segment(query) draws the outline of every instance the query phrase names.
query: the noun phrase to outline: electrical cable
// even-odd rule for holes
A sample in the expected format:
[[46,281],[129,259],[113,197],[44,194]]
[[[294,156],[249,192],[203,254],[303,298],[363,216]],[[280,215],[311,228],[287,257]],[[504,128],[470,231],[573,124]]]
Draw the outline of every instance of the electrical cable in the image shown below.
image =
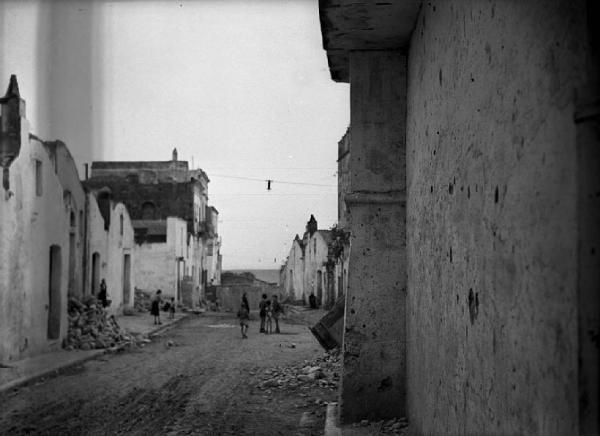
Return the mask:
[[284,181],[272,179],[262,179],[256,178],[235,176],[215,174],[210,174],[209,177],[217,177],[235,179],[253,181],[277,183],[283,184],[296,185],[312,186],[327,187],[337,187],[337,185],[331,185],[321,184],[302,182],[296,182]]

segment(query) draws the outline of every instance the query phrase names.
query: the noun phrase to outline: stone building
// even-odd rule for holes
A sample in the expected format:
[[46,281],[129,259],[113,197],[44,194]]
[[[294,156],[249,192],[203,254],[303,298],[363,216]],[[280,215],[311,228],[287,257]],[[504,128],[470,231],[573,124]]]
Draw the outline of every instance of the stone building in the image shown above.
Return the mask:
[[132,273],[137,254],[134,249],[134,230],[127,210],[124,204],[114,200],[106,190],[88,193],[87,223],[88,229],[87,254],[88,264],[84,289],[91,295],[97,296],[100,289],[100,282],[104,279],[107,286],[108,299],[112,301],[107,310],[113,314],[122,313],[123,309],[133,307],[134,301],[134,291],[136,284],[136,276]]
[[344,196],[352,232],[343,346],[343,372],[340,395],[341,421],[407,416],[413,434],[598,434],[598,361],[599,211],[598,41],[593,20],[599,13],[597,2],[557,0],[547,1],[405,1],[389,2],[322,0],[319,4],[322,35],[333,80],[350,84],[351,104],[349,190]]
[[290,252],[281,270],[283,291],[288,298],[294,301],[301,301],[306,304],[311,293],[315,295],[319,305],[328,308],[332,306],[338,297],[344,294],[344,283],[348,283],[343,272],[347,270],[347,254],[349,250],[349,241],[345,232],[337,228],[326,230],[319,229],[315,218],[312,214],[307,224],[302,240],[297,234],[292,244]]
[[25,116],[25,102],[20,96],[16,77],[12,75],[6,95],[0,101],[1,112],[0,127],[0,156],[3,168],[3,187],[0,199],[0,321],[0,360],[8,361],[59,348],[67,330],[66,302],[69,285],[69,235],[72,227],[78,235],[77,221],[71,222],[73,199],[66,196],[49,154],[43,142],[30,135],[30,128]]
[[307,224],[307,228],[303,239],[305,247],[304,252],[304,297],[307,301],[311,293],[315,295],[319,306],[325,306],[327,294],[327,274],[326,267],[331,240],[331,231],[318,229],[316,219],[312,215]]
[[134,265],[134,272],[137,282],[137,288],[152,293],[160,288],[165,298],[173,297],[178,301],[189,307],[193,307],[199,297],[200,282],[192,283],[192,277],[199,275],[197,270],[200,259],[195,258],[199,251],[195,239],[188,234],[186,221],[177,217],[169,217],[165,220],[134,220],[133,224],[136,236],[136,261]]
[[282,268],[282,276],[281,281],[285,295],[290,299],[297,302],[301,301],[306,303],[306,299],[304,289],[304,242],[297,234],[292,243],[289,254]]
[[349,212],[344,200],[345,196],[349,191],[350,175],[349,171],[350,151],[350,134],[349,129],[338,143],[338,169],[337,173],[338,187],[338,226],[341,228],[347,228],[349,224]]
[[[25,117],[25,102],[20,96],[16,77],[12,75],[6,96],[1,99],[0,140],[0,162],[3,168],[3,185],[0,203],[0,348],[0,361],[19,359],[60,348],[67,333],[67,305],[69,297],[79,298],[92,292],[91,279],[93,265],[98,267],[98,278],[102,268],[110,289],[120,289],[125,286],[122,282],[122,264],[113,267],[108,254],[132,246],[133,230],[127,219],[127,212],[122,205],[111,205],[108,209],[112,214],[113,225],[109,226],[101,214],[104,204],[85,191],[79,179],[75,163],[66,145],[60,141],[43,141],[33,134]],[[112,310],[119,311],[123,305],[122,293],[112,293],[113,301]],[[102,262],[94,264],[92,252],[102,252]],[[121,252],[119,263],[124,258]],[[116,234],[121,237],[108,236]]]
[[221,281],[222,265],[222,258],[220,253],[221,241],[218,231],[218,222],[219,214],[217,209],[211,206],[207,212],[207,223],[210,223],[207,234],[206,269],[206,279],[204,285],[210,284],[215,285],[219,285]]
[[[173,150],[172,161],[112,161],[92,162],[91,176],[84,184],[91,190],[107,190],[115,201],[125,204],[130,215],[135,232],[135,251],[139,252],[133,269],[138,288],[152,293],[160,288],[166,296],[172,296],[187,306],[194,306],[201,300],[208,281],[209,246],[215,247],[215,241],[219,241],[217,231],[218,212],[208,205],[208,176],[201,170],[190,170],[187,162],[178,160],[177,151]],[[212,274],[216,277],[219,255],[217,247],[216,260],[212,261]]]

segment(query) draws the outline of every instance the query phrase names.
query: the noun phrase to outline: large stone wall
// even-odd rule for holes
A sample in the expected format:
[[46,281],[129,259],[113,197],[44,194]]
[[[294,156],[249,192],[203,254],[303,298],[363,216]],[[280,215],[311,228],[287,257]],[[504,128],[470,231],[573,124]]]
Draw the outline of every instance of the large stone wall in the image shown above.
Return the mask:
[[408,61],[407,180],[408,336],[408,414],[415,434],[575,434],[577,430],[577,219],[576,215],[577,179],[574,95],[580,79],[585,24],[582,8],[567,1],[424,2],[411,42]]

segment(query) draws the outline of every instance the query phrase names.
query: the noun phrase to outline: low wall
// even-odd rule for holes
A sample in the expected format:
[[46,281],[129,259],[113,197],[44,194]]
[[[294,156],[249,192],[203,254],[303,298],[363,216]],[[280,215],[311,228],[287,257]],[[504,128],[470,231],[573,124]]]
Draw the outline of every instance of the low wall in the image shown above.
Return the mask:
[[216,296],[222,311],[236,312],[239,308],[242,300],[243,293],[246,292],[250,308],[250,310],[258,310],[259,302],[262,298],[262,294],[267,294],[268,298],[271,299],[273,295],[277,295],[281,299],[283,295],[283,290],[281,286],[277,285],[263,285],[259,286],[247,285],[230,285],[226,286],[216,286]]

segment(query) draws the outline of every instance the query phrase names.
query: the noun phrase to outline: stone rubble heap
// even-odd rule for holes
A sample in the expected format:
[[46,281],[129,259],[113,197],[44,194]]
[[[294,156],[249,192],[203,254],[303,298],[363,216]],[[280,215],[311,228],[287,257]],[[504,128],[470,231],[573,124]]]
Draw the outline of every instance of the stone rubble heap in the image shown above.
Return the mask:
[[406,418],[392,418],[394,419],[387,420],[375,421],[363,420],[358,423],[351,424],[354,427],[369,427],[369,430],[374,430],[371,433],[375,432],[380,435],[392,434],[397,435],[404,435],[408,428],[408,422]]
[[142,290],[135,288],[134,306],[135,310],[139,312],[149,312],[151,307],[152,298],[151,294]]
[[68,350],[79,349],[84,350],[112,348],[127,344],[135,343],[135,338],[127,334],[117,323],[113,315],[108,316],[107,312],[103,309],[100,303],[94,297],[89,297],[84,303],[74,298],[69,298],[68,309],[68,318],[69,322],[68,335],[65,341],[64,348]]
[[297,388],[312,384],[324,388],[337,389],[340,375],[340,358],[338,348],[324,353],[323,355],[311,361],[305,361],[300,364],[292,366],[276,367],[265,370],[262,381],[256,386],[260,389],[285,388]]

